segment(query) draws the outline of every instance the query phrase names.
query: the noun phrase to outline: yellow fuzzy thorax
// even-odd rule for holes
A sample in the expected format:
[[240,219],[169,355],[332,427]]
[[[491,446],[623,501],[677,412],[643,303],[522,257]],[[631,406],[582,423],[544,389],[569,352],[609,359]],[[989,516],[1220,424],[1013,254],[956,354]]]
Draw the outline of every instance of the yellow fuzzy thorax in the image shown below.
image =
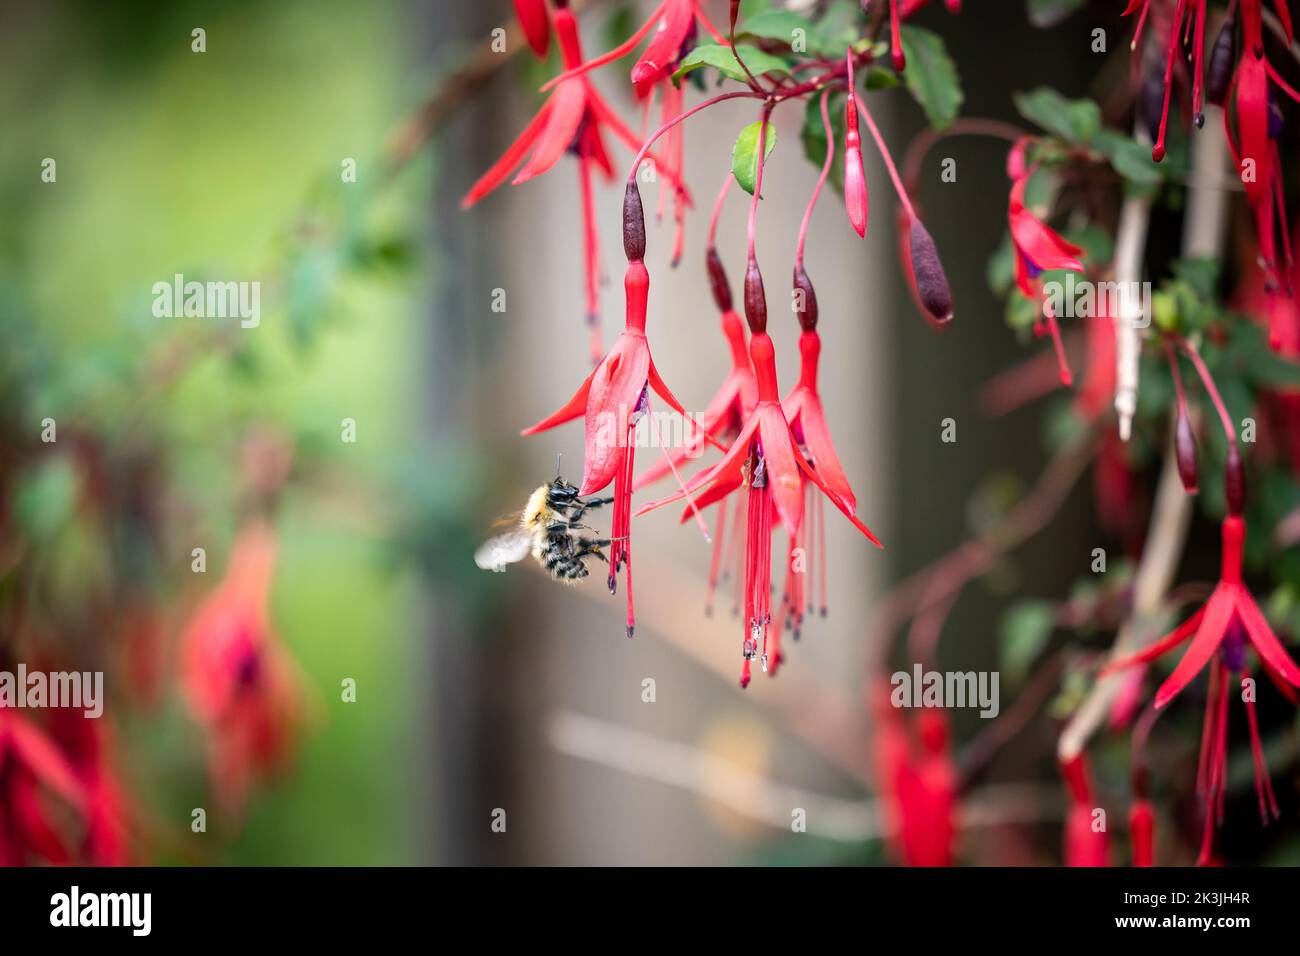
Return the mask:
[[555,514],[548,504],[548,486],[544,485],[536,489],[530,496],[520,518],[521,527],[526,530],[534,532],[550,523]]

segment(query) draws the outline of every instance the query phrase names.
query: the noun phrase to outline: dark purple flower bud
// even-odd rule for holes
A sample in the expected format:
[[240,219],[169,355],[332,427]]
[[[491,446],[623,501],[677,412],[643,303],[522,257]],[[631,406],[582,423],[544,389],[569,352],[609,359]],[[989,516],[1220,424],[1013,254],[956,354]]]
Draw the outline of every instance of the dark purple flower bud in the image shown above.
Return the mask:
[[1284,126],[1284,115],[1277,101],[1271,93],[1268,98],[1268,134],[1270,139],[1276,140],[1281,136]]
[[744,284],[745,314],[751,333],[755,334],[766,331],[767,315],[765,293],[761,273],[755,258],[749,257]]
[[644,214],[639,189],[634,179],[627,183],[623,207],[623,241],[626,258],[630,261],[639,261],[644,259],[646,243],[646,232]]
[[1165,92],[1163,66],[1158,57],[1148,56],[1145,60],[1142,82],[1138,93],[1137,110],[1139,120],[1146,130],[1152,142],[1160,142],[1160,132],[1163,113]]
[[951,320],[953,312],[952,297],[948,281],[932,238],[919,219],[913,219],[909,231],[909,247],[910,265],[918,299],[923,307],[936,323],[945,323]]
[[795,299],[796,313],[802,330],[806,332],[816,331],[819,316],[817,300],[814,288],[802,264],[797,264],[794,269],[793,282],[796,293]]
[[1235,24],[1235,17],[1229,17],[1224,22],[1213,44],[1208,63],[1205,88],[1207,101],[1215,105],[1222,106],[1225,102],[1233,71]]
[[733,301],[728,278],[716,248],[710,247],[706,255],[706,264],[711,290],[718,309],[723,312],[731,311],[733,305]]
[[1229,514],[1239,516],[1244,512],[1245,486],[1244,470],[1237,443],[1234,441],[1229,443],[1225,463],[1225,497]]
[[1199,478],[1197,448],[1191,423],[1185,407],[1180,407],[1176,418],[1175,429],[1175,446],[1177,469],[1185,491],[1189,494],[1197,494],[1199,486]]

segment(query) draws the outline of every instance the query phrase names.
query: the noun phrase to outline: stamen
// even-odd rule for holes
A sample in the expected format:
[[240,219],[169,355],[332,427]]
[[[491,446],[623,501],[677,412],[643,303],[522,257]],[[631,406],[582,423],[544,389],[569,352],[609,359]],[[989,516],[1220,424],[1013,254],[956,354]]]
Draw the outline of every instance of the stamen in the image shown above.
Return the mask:
[[714,541],[704,607],[705,615],[711,617],[713,612],[714,599],[719,578],[720,564],[725,545],[725,534],[727,509],[725,501],[719,503]]
[[1178,0],[1171,27],[1165,71],[1165,90],[1158,139],[1152,150],[1153,161],[1158,163],[1162,161],[1166,153],[1165,142],[1169,109],[1172,92],[1172,76],[1175,54],[1179,44],[1179,27],[1182,22],[1186,6],[1187,0]]
[[1272,786],[1260,736],[1254,698],[1245,699],[1254,769],[1254,778],[1262,821],[1266,826],[1270,821],[1270,814],[1273,820],[1280,818],[1280,812]]

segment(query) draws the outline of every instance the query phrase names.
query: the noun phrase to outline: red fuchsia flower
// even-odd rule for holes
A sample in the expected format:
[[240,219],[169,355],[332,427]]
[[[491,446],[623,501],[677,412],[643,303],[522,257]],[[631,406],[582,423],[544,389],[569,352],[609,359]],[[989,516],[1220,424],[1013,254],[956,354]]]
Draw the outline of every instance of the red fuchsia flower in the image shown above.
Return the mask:
[[[673,83],[671,77],[681,60],[695,45],[698,26],[702,25],[719,45],[727,42],[706,16],[698,0],[664,0],[638,30],[626,41],[603,55],[575,66],[566,63],[566,72],[541,88],[545,91],[560,81],[581,75],[625,56],[639,45],[651,29],[655,29],[654,37],[633,66],[630,76],[636,98],[645,101],[648,112],[654,90],[661,91],[662,122],[666,124],[683,110],[685,90],[683,85]],[[675,231],[672,259],[674,267],[679,263],[684,248],[686,193],[681,189],[674,189],[674,211]],[[684,131],[679,125],[667,133],[665,151],[676,170],[684,169]],[[659,196],[659,219],[663,217],[666,192],[661,190]]]
[[[757,384],[757,404],[721,461],[695,476],[680,490],[667,498],[642,506],[637,516],[698,492],[691,505],[698,509],[722,500],[745,484],[748,488],[745,565],[741,687],[749,686],[752,660],[761,656],[761,668],[768,670],[768,633],[771,620],[771,552],[774,514],[792,542],[797,539],[804,512],[804,477],[818,487],[865,536],[880,548],[880,542],[855,515],[855,507],[806,462],[783,411],[777,381],[773,343],[766,330],[767,312],[764,285],[755,254],[755,230],[758,199],[762,195],[764,143],[771,106],[765,106],[761,115],[755,183],[749,212],[747,269],[744,284],[745,315],[751,332],[749,347]],[[834,148],[828,140],[828,156]]]
[[0,866],[20,866],[38,862],[66,865],[73,858],[46,799],[53,794],[73,808],[79,817],[85,814],[87,798],[84,788],[64,756],[41,728],[9,707],[0,707]]
[[[1206,799],[1206,826],[1200,862],[1210,861],[1214,820],[1222,814],[1225,784],[1228,701],[1232,694],[1233,676],[1243,679],[1250,677],[1246,654],[1248,646],[1254,649],[1265,672],[1276,683],[1300,687],[1300,671],[1272,630],[1241,577],[1246,525],[1239,513],[1230,513],[1223,523],[1223,549],[1220,581],[1206,604],[1172,632],[1136,654],[1108,665],[1102,673],[1152,661],[1192,638],[1191,646],[1156,694],[1155,705],[1159,710],[1173,700],[1208,664],[1210,671],[1210,683],[1198,775],[1198,793]],[[1279,815],[1259,736],[1253,695],[1245,695],[1257,792],[1262,818]]]
[[602,55],[575,65],[566,64],[566,72],[542,87],[544,91],[556,83],[601,67],[631,53],[652,30],[656,30],[654,38],[633,66],[630,77],[638,96],[646,96],[651,86],[671,76],[696,31],[697,25],[702,25],[717,44],[724,44],[728,42],[708,18],[698,0],[663,0],[642,25],[626,41]]
[[[747,312],[751,328],[750,351],[758,383],[758,402],[748,421],[721,461],[689,481],[685,490],[640,507],[637,516],[696,493],[695,506],[701,508],[722,500],[745,484],[748,488],[748,516],[747,520],[742,687],[749,684],[752,661],[762,655],[762,665],[766,667],[771,588],[771,538],[774,514],[792,539],[796,537],[803,517],[804,496],[801,475],[817,486],[874,545],[881,546],[872,532],[855,516],[853,506],[833,490],[805,461],[781,409],[772,342],[765,330],[765,304],[761,312],[748,306],[759,299],[747,293]],[[757,265],[751,262],[750,276],[757,274]],[[747,277],[747,288],[752,288],[755,281]]]
[[585,415],[585,456],[581,496],[591,495],[614,482],[614,493],[608,585],[612,594],[617,590],[617,572],[626,566],[627,615],[626,635],[632,638],[634,627],[630,547],[630,526],[635,448],[634,431],[639,421],[649,413],[649,393],[652,388],[673,410],[686,417],[685,410],[661,378],[653,362],[645,333],[650,279],[643,260],[645,249],[644,213],[634,177],[627,182],[623,218],[624,249],[629,262],[625,276],[626,324],[614,346],[563,407],[522,432],[530,436]]
[[182,639],[181,683],[190,712],[209,735],[209,778],[222,810],[235,820],[240,817],[253,781],[273,775],[288,762],[301,720],[303,706],[301,680],[295,665],[276,637],[269,618],[268,602],[276,550],[275,536],[267,524],[258,520],[241,530],[233,546],[229,569],[220,586],[195,610]]
[[[642,144],[583,75],[561,79],[527,128],[492,167],[473,185],[460,204],[467,209],[503,183],[512,172],[519,170],[512,183],[518,185],[550,170],[567,151],[577,155],[583,224],[587,319],[592,331],[591,354],[594,363],[603,351],[599,326],[599,302],[600,268],[592,186],[592,169],[598,169],[610,180],[614,174],[601,131],[607,129],[636,153]],[[581,67],[583,60],[576,20],[564,2],[556,2],[554,26],[566,68]],[[682,202],[690,202],[676,167],[655,158],[660,169],[682,196]]]
[[[734,310],[729,282],[714,243],[717,222],[723,201],[734,177],[729,171],[714,208],[710,227],[706,262],[712,295],[721,314],[721,327],[730,349],[732,363],[730,372],[696,421],[704,432],[717,438],[726,445],[737,436],[757,402],[757,387],[746,340],[743,321]],[[704,612],[710,615],[719,580],[725,576],[723,561],[727,553],[726,504],[720,502],[712,538],[712,552]],[[634,479],[633,490],[638,490],[676,471],[686,460],[702,453],[703,438],[665,453],[665,458]],[[734,523],[739,526],[740,516],[738,509]]]
[[952,866],[956,836],[956,810],[958,791],[958,775],[950,754],[947,716],[942,710],[922,710],[912,728],[890,701],[888,689],[874,695],[875,724],[873,730],[876,764],[885,816],[890,824],[889,845],[897,858],[906,866],[943,867]]
[[[1024,138],[1013,145],[1008,157],[1007,170],[1012,182],[1009,200],[1008,222],[1015,255],[1015,276],[1018,289],[1025,298],[1036,303],[1042,301],[1040,274],[1048,270],[1068,270],[1081,273],[1085,270],[1079,259],[1082,249],[1068,242],[1027,209],[1023,200],[1027,184],[1038,169],[1038,164],[1027,164],[1024,155],[1028,140]],[[1050,303],[1044,301],[1034,324],[1037,334],[1050,333],[1057,357],[1059,373],[1062,383],[1067,386],[1072,383],[1072,376],[1064,351],[1056,316]]]
[[1133,732],[1131,784],[1134,797],[1129,813],[1129,829],[1132,853],[1132,865],[1136,867],[1152,867],[1155,861],[1155,827],[1154,808],[1149,799],[1149,770],[1147,764],[1146,752],[1150,731],[1160,713],[1153,707],[1147,707]]
[[[1137,653],[1107,665],[1102,673],[1149,662],[1191,639],[1188,650],[1156,693],[1154,704],[1156,711],[1168,705],[1208,665],[1210,684],[1198,772],[1198,792],[1206,801],[1205,829],[1199,863],[1211,862],[1214,824],[1222,816],[1225,791],[1228,704],[1234,674],[1239,682],[1250,677],[1247,648],[1253,648],[1265,673],[1292,700],[1296,699],[1292,688],[1300,688],[1300,670],[1279,641],[1242,578],[1246,525],[1242,513],[1244,502],[1244,475],[1231,420],[1198,353],[1184,341],[1180,343],[1196,368],[1220,416],[1228,443],[1225,483],[1228,513],[1222,524],[1221,572],[1218,584],[1203,607],[1167,635]],[[1249,726],[1256,788],[1263,819],[1279,815],[1262,749],[1252,694],[1243,694]]]
[[106,720],[87,717],[82,711],[71,708],[56,708],[51,711],[51,733],[65,755],[86,796],[86,825],[80,856],[89,864],[99,866],[126,866],[134,861],[129,845],[128,799],[120,780],[112,735]]
[[1148,799],[1141,798],[1134,801],[1130,807],[1129,824],[1133,855],[1132,864],[1136,867],[1154,867],[1154,808]]
[[1092,320],[1085,322],[1085,370],[1081,384],[1075,395],[1074,406],[1080,417],[1087,421],[1094,421],[1112,408],[1116,377],[1116,352],[1117,346],[1114,322],[1104,305]]
[[[1293,362],[1300,361],[1300,314],[1294,294],[1298,263],[1293,262],[1288,279],[1291,292],[1275,287],[1265,273],[1258,270],[1247,270],[1234,298],[1234,307],[1250,314],[1268,329],[1271,342],[1278,353]],[[1300,388],[1282,387],[1262,396],[1270,427],[1269,431],[1276,435],[1276,447],[1286,457],[1293,475],[1300,475]],[[1261,438],[1261,446],[1268,437],[1267,433]]]
[[[1197,127],[1203,125],[1202,104],[1202,91],[1204,35],[1208,0],[1177,0],[1170,26],[1163,81],[1163,96],[1152,154],[1154,162],[1160,162],[1165,154],[1165,138],[1170,103],[1175,55],[1184,43],[1184,30],[1193,36],[1191,57],[1193,80],[1192,107]],[[1130,0],[1123,13],[1127,16],[1140,11],[1131,47],[1137,49],[1152,0]],[[1187,21],[1184,29],[1185,16]]]
[[[801,368],[799,381],[782,402],[782,410],[800,454],[810,469],[816,473],[829,491],[852,512],[856,511],[856,497],[847,479],[833,443],[818,390],[818,366],[822,342],[817,331],[818,309],[814,289],[800,261],[796,267],[794,281],[801,305],[798,311],[802,332],[799,341]],[[792,562],[787,569],[787,584],[777,622],[771,672],[775,674],[781,661],[780,636],[784,627],[790,627],[796,640],[800,634],[805,604],[812,609],[812,590],[805,592],[804,582],[820,580],[820,615],[824,618],[827,612],[825,593],[825,540],[824,515],[819,498],[805,481],[805,519],[791,543],[791,550],[801,549],[804,555],[804,568],[796,568]]]
[[1094,827],[1094,814],[1098,806],[1085,756],[1081,754],[1062,763],[1060,768],[1067,788],[1067,807],[1064,831],[1064,864],[1071,867],[1103,867],[1109,864],[1109,839],[1105,827],[1098,829]]
[[[1282,80],[1265,58],[1242,51],[1228,94],[1236,100],[1236,134],[1231,130],[1228,110],[1224,112],[1225,133],[1242,179],[1253,220],[1260,254],[1260,265],[1267,275],[1266,292],[1282,291],[1289,296],[1291,292],[1288,270],[1291,266],[1291,249],[1284,202],[1282,171],[1276,141],[1281,132],[1281,115],[1270,101],[1269,80],[1294,99],[1300,100],[1300,95]],[[1274,349],[1281,350],[1288,336],[1284,325],[1270,323],[1270,340]],[[1280,230],[1283,244],[1283,257],[1279,261],[1276,238]]]
[[528,43],[538,58],[544,58],[548,52],[550,35],[549,20],[545,0],[512,0],[517,19]]

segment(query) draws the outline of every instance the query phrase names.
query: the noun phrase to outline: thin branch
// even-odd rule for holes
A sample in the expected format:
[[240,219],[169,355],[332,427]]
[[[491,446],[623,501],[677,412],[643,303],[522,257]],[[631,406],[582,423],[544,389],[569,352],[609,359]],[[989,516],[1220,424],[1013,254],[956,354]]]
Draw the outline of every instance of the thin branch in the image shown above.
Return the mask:
[[[559,753],[698,794],[758,823],[791,833],[795,809],[804,809],[807,832],[835,841],[855,843],[886,838],[893,833],[893,825],[881,811],[880,799],[847,800],[776,782],[768,777],[699,748],[658,737],[628,727],[573,712],[559,712],[549,721],[548,740]],[[1060,819],[1061,811],[1058,789],[1031,785],[1005,784],[983,788],[962,801],[958,811],[958,826],[963,829]]]

